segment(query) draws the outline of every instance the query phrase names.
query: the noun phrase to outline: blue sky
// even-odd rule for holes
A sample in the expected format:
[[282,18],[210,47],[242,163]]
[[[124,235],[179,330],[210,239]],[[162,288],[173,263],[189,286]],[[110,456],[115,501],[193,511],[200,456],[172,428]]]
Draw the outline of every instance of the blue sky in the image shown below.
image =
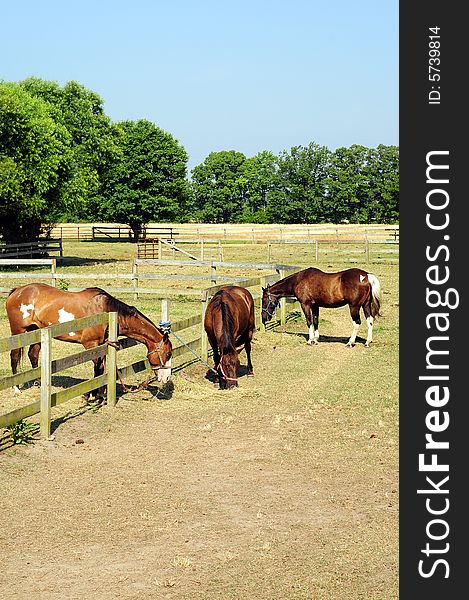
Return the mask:
[[354,144],[375,147],[379,144],[398,145],[398,0],[339,0],[328,2],[314,0],[206,1],[115,0],[89,1],[25,0],[2,5],[0,44],[0,80],[18,82],[32,75],[62,84],[74,79],[103,97],[105,113],[114,121],[148,119],[175,137],[189,153],[189,169],[201,163],[211,151],[237,150],[250,157],[265,149],[276,153],[313,142],[331,149]]

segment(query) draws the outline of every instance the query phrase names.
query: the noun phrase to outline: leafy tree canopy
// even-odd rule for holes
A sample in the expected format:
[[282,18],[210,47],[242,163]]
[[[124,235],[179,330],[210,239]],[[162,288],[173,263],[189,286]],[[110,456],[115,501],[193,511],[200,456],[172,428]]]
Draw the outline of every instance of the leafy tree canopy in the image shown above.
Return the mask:
[[69,199],[64,191],[64,182],[73,175],[73,156],[71,150],[71,137],[65,126],[56,121],[50,104],[30,94],[19,85],[14,83],[0,83],[0,232],[6,241],[17,242],[36,238],[49,225],[55,222],[57,216],[67,210]]
[[187,215],[187,153],[177,140],[148,120],[124,121],[117,124],[120,134],[118,141],[120,151],[112,163],[103,179],[103,196],[90,207],[94,214],[107,221],[125,223],[133,230],[135,238],[139,236],[145,224],[151,221],[182,221]]
[[194,215],[202,221],[218,223],[235,222],[239,217],[242,211],[245,180],[243,167],[246,160],[245,155],[233,150],[210,153],[202,164],[195,167],[192,171],[192,195]]

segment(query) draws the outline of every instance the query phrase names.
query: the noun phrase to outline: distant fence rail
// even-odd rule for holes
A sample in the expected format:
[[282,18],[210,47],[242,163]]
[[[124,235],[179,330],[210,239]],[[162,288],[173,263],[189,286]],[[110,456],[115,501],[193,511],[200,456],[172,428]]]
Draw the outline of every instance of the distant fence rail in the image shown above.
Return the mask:
[[[320,240],[362,239],[367,236],[370,241],[398,241],[399,235],[399,226],[386,224],[346,225],[319,224],[301,225],[203,224],[184,223],[180,224],[174,223],[168,224],[148,223],[145,228],[142,238],[158,238],[169,239],[176,238],[179,242],[193,239],[232,240],[239,240],[250,241],[254,243],[270,241],[297,240],[311,240],[316,238]],[[133,238],[129,226],[124,224],[99,223],[89,224],[67,224],[58,225],[51,230],[51,237],[65,239],[86,240],[121,239],[121,241],[129,241]]]
[[[106,226],[91,226],[91,240],[114,239],[133,239],[133,233],[129,226]],[[166,239],[172,239],[179,234],[174,227],[154,227],[148,226],[143,229],[141,238],[145,240],[147,236],[152,237],[160,237]]]
[[53,255],[63,258],[63,252],[62,239],[58,238],[53,239],[40,239],[29,242],[14,244],[0,243],[0,258],[6,258],[23,257],[36,258],[40,256],[49,256]]

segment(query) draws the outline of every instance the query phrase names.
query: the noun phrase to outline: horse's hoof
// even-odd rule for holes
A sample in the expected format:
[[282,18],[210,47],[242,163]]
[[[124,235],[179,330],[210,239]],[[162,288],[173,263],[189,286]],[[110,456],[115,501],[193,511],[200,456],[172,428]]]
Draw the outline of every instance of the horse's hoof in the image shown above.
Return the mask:
[[347,343],[345,347],[350,349],[354,347],[354,344],[350,343]]
[[371,342],[365,342],[365,347],[369,347],[371,346]]
[[15,385],[14,387],[13,385],[13,390],[15,395],[21,394],[21,391],[19,387]]

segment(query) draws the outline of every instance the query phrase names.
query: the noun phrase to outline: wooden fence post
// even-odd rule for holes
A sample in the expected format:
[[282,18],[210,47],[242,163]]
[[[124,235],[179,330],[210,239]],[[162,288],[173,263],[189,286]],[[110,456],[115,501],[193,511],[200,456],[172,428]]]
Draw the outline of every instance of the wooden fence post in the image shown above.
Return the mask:
[[204,259],[204,240],[202,237],[200,240],[201,247],[200,245],[200,260],[203,261]]
[[54,258],[53,257],[51,267],[52,285],[53,285],[56,287],[57,287],[56,268],[56,259]]
[[366,258],[366,262],[369,263],[370,258],[369,245],[369,241],[367,236],[365,239],[365,248]]
[[40,403],[40,437],[47,439],[50,437],[51,429],[51,363],[52,339],[52,332],[50,327],[41,329],[41,380]]
[[136,262],[134,261],[132,265],[132,284],[134,292],[133,296],[134,300],[138,298],[138,266]]
[[118,338],[118,317],[117,312],[111,312],[107,314],[109,315],[108,338],[109,344],[108,344],[106,361],[107,367],[107,405],[114,407],[116,404],[116,388],[117,366],[117,350],[114,344],[117,344]]
[[208,291],[204,289],[202,293],[201,304],[202,317],[201,328],[201,357],[203,361],[207,362],[208,358],[208,338],[205,329],[204,324],[205,312],[206,312],[209,300]]
[[319,255],[318,246],[318,241],[316,238],[315,243],[315,259],[317,263],[318,261],[318,253]]
[[212,263],[211,268],[212,280],[211,278],[212,283],[216,285],[217,281],[216,277],[217,271],[216,272],[217,267]]

